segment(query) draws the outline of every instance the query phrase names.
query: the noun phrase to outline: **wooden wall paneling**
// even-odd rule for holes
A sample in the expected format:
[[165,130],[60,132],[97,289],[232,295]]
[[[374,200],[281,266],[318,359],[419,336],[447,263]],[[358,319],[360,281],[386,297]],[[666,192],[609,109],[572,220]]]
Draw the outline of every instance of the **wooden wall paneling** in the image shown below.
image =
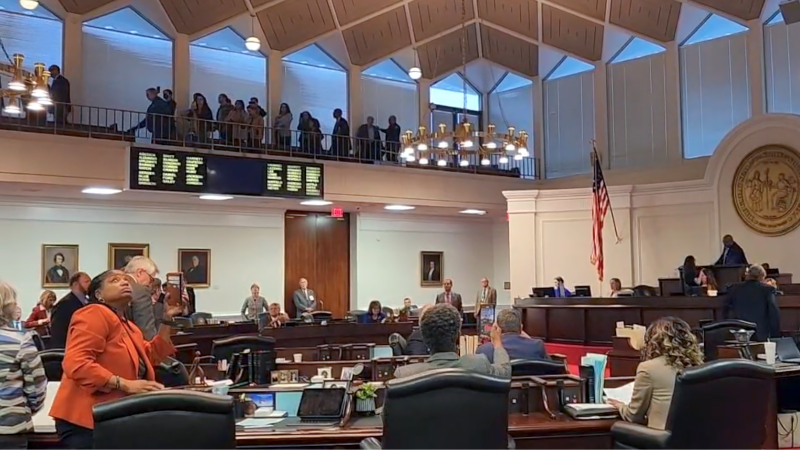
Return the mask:
[[308,278],[311,290],[315,289],[316,274],[314,266],[316,243],[316,219],[312,213],[301,213],[287,212],[285,216],[285,231],[284,246],[285,250],[284,271],[285,276],[284,285],[284,304],[285,310],[290,317],[296,317],[296,312],[292,298],[294,291],[298,289],[299,278]]

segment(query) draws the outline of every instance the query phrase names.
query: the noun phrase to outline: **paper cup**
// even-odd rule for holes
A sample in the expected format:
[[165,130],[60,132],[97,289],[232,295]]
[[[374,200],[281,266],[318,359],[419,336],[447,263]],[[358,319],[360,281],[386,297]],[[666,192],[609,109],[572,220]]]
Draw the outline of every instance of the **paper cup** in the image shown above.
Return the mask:
[[296,363],[302,362],[302,353],[295,353],[297,354],[293,354],[293,358]]
[[765,359],[768,364],[776,364],[776,342],[764,342]]

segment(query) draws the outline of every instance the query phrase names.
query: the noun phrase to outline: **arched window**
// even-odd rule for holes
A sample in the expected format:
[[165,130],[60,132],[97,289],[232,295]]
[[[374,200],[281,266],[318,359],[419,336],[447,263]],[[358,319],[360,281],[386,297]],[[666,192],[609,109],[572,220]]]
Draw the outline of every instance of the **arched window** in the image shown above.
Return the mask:
[[594,137],[594,66],[565,55],[552,71],[545,77],[543,84],[544,112],[545,178],[554,178],[589,173],[591,168],[588,156],[591,146],[590,142]]
[[83,23],[83,80],[82,93],[85,104],[96,109],[81,108],[82,123],[100,126],[107,126],[116,123],[121,130],[129,128],[136,124],[138,117],[121,111],[146,111],[149,104],[144,92],[149,88],[170,88],[172,84],[172,42],[165,34],[132,8],[127,7]]
[[416,130],[419,125],[419,113],[417,89],[417,83],[409,77],[407,71],[392,59],[387,59],[362,71],[361,91],[363,120],[368,116],[374,117],[377,124],[383,128],[387,125],[389,116],[394,115],[402,130]]
[[261,53],[247,50],[245,46],[245,39],[229,26],[192,42],[190,49],[191,72],[190,77],[190,91],[204,93],[213,107],[219,94],[225,93],[232,101],[241,100],[247,105],[252,97],[258,98],[261,105],[267,105],[267,60]]
[[633,36],[607,64],[609,149],[610,167],[626,167],[651,165],[668,159],[667,136],[666,89],[666,60],[664,47]]
[[[307,111],[320,122],[322,132],[328,134],[332,133],[335,121],[332,115],[335,108],[343,110],[343,117],[347,117],[348,103],[348,92],[347,73],[341,65],[318,45],[313,44],[283,58],[285,73],[283,84],[282,101],[289,105],[293,113],[294,121],[291,128],[295,128],[301,112]],[[358,124],[350,124],[351,130]]]
[[798,64],[800,60],[800,26],[786,24],[781,13],[777,12],[764,26],[764,41],[766,96],[767,112],[774,113],[783,113],[800,114],[800,68]]
[[747,56],[746,27],[715,14],[709,14],[693,33],[683,42],[680,48],[683,152],[685,158],[710,156],[727,133],[740,123],[750,117],[751,111]]
[[465,78],[459,73],[453,73],[430,86],[430,102],[436,105],[459,109],[466,109],[472,111],[482,111],[481,94],[471,85],[467,82],[465,91]]

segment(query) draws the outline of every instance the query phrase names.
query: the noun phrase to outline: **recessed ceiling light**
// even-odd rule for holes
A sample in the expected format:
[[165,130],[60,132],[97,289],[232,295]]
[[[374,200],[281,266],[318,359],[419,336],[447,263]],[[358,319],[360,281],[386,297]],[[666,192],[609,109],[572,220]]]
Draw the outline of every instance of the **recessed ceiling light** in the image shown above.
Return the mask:
[[96,187],[90,187],[82,190],[82,193],[86,194],[101,195],[113,195],[122,192],[122,190],[114,188]]
[[414,210],[415,208],[414,206],[402,205],[387,205],[383,208],[386,210],[395,211],[405,211]]
[[333,203],[329,201],[319,200],[308,200],[300,203],[301,205],[308,206],[325,206],[330,205]]
[[233,198],[234,197],[226,195],[210,194],[205,194],[198,197],[202,200],[217,201],[222,201],[229,200]]
[[487,211],[475,209],[466,209],[459,212],[462,214],[479,215],[485,215]]

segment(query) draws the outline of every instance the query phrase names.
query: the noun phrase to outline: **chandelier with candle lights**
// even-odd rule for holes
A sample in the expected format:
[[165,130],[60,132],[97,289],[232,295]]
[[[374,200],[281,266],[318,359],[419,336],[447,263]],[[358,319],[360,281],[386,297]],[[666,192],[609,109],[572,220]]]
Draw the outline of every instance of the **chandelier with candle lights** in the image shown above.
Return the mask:
[[401,156],[408,162],[417,162],[422,165],[434,164],[445,167],[452,156],[463,167],[469,166],[472,161],[478,161],[480,165],[487,166],[492,164],[492,156],[497,155],[498,164],[508,164],[511,159],[520,160],[529,155],[528,144],[528,133],[523,130],[518,131],[510,125],[505,133],[499,132],[494,124],[489,124],[485,130],[476,130],[474,126],[467,118],[467,94],[468,90],[466,76],[468,32],[467,28],[466,1],[461,1],[461,31],[460,46],[462,61],[464,104],[462,119],[454,130],[449,130],[446,124],[440,123],[434,131],[423,125],[419,126],[416,133],[408,129],[402,136],[403,152]]
[[34,112],[43,110],[53,104],[49,94],[49,83],[50,74],[43,63],[35,63],[33,72],[23,70],[24,56],[20,54],[15,54],[10,58],[10,64],[0,62],[0,73],[6,73],[12,77],[5,88],[0,89],[0,95],[3,99],[4,106],[3,112],[9,115],[21,115],[24,108]]

